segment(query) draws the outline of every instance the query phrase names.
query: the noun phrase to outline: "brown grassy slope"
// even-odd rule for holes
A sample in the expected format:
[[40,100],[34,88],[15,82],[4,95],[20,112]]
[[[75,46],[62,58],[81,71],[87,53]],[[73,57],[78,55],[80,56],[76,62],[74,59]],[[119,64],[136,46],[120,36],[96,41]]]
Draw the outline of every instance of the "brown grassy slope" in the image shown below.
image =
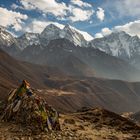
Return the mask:
[[89,107],[97,106],[101,106],[118,113],[125,112],[134,112],[139,111],[140,101],[140,83],[131,83],[123,81],[117,80],[110,80],[98,78],[94,78],[82,77],[81,78],[75,77],[69,77],[63,74],[57,69],[44,66],[29,64],[31,63],[20,62],[14,59],[2,51],[0,51],[0,98],[3,99],[5,98],[9,90],[13,87],[17,87],[21,80],[25,79],[30,82],[32,87],[36,89],[40,89],[43,90],[39,92],[42,96],[46,98],[48,102],[54,106],[60,111],[75,111],[80,108],[84,106],[91,106]]
[[66,111],[74,111],[84,106],[88,106],[90,107],[97,106],[101,106],[118,113],[127,112],[135,112],[139,110],[140,100],[140,95],[138,91],[140,91],[140,84],[138,83],[132,83],[116,80],[111,80],[95,78],[82,78],[76,79],[72,79],[60,80],[56,80],[48,79],[46,84],[53,88],[50,90],[42,90],[41,93],[45,96],[49,103],[54,105],[59,110],[63,109]]
[[2,95],[1,97],[8,91],[13,87],[17,86],[18,85],[22,82],[23,79],[25,79],[29,81],[33,87],[38,88],[45,88],[46,86],[45,82],[48,78],[50,76],[54,76],[57,74],[58,78],[60,74],[60,73],[58,69],[56,69],[48,67],[45,66],[45,67],[39,65],[35,65],[28,63],[18,61],[13,58],[1,50],[0,51],[0,90]]
[[[100,108],[94,108],[96,109],[92,109],[81,112],[70,114],[64,116],[64,121],[65,119],[66,124],[62,124],[65,126],[69,124],[68,129],[72,129],[74,131],[75,129],[76,133],[77,133],[84,137],[85,136],[94,140],[100,140],[104,139],[111,140],[130,140],[128,139],[135,140],[139,138],[140,138],[140,127],[137,126],[137,125],[130,121],[114,113],[104,109]],[[76,127],[73,127],[74,126]]]

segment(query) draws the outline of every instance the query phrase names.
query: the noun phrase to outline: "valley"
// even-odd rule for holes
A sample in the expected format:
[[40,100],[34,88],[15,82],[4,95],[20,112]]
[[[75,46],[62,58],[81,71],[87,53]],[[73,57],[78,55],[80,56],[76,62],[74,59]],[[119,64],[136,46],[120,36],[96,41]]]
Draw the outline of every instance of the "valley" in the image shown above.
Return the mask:
[[[52,105],[60,114],[60,122],[62,130],[61,132],[53,132],[50,134],[46,135],[40,132],[35,136],[30,128],[28,130],[19,124],[0,122],[0,134],[5,133],[0,137],[5,140],[10,137],[14,138],[15,136],[19,139],[29,139],[31,134],[31,139],[35,139],[35,138],[44,140],[59,139],[88,139],[101,140],[105,139],[109,140],[113,139],[124,140],[131,138],[132,140],[139,139],[139,133],[140,129],[138,124],[139,120],[140,92],[140,72],[138,63],[133,65],[129,60],[134,57],[139,61],[139,54],[138,47],[135,43],[139,42],[139,38],[136,39],[129,36],[124,33],[115,33],[109,36],[91,41],[86,40],[80,32],[68,25],[61,29],[54,25],[50,24],[44,30],[41,34],[27,33],[18,38],[15,38],[3,29],[1,29],[0,40],[0,102],[6,104],[8,95],[11,89],[17,88],[23,79],[27,80],[31,85],[31,87],[36,94],[46,100],[48,104]],[[116,40],[116,36],[120,39],[117,44],[118,47],[122,40],[119,37],[132,39],[132,41],[128,46],[131,53],[131,47],[134,42],[133,53],[129,57],[124,53],[124,49],[121,54],[122,47],[117,49],[115,54],[110,48]],[[133,114],[130,118],[125,118],[120,116],[121,114],[130,112]],[[107,46],[107,42],[111,44],[106,49],[103,43]],[[126,47],[126,43],[120,45]],[[4,39],[3,34],[8,37]],[[22,133],[26,130],[26,134]],[[17,131],[20,135],[16,135]]]

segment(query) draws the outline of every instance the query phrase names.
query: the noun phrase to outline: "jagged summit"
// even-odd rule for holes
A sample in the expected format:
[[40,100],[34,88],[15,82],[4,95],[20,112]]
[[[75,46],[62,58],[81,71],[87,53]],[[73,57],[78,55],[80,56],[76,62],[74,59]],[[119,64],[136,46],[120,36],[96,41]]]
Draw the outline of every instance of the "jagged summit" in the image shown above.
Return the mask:
[[[94,39],[87,33],[79,30],[69,25],[70,24],[64,25],[50,24],[40,33],[42,34],[32,33],[26,33],[22,35],[22,36],[18,38],[14,38],[12,35],[2,28],[1,32],[0,33],[0,44],[2,49],[11,54],[17,55],[17,54],[16,50],[21,51],[28,47],[32,47],[34,51],[32,52],[36,53],[34,49],[36,47],[34,46],[41,48],[46,48],[48,45],[50,41],[57,39],[66,39],[72,42],[75,46],[84,47],[93,47],[110,55],[123,59],[129,63],[137,67],[138,68],[140,68],[140,40],[138,36],[131,36],[124,32],[125,31],[118,32],[114,32],[102,38],[100,38]],[[7,47],[11,48],[13,49],[8,50]],[[90,41],[89,40],[91,39],[93,39],[94,40]]]
[[1,26],[0,27],[0,46],[3,47],[9,47],[14,43],[16,43],[16,39],[7,31],[5,27]]
[[40,44],[39,35],[38,33],[33,33],[27,32],[18,38],[17,39],[18,45],[21,50],[25,49],[26,47],[35,44],[33,45],[37,45]]
[[69,40],[76,45],[80,46],[81,47],[87,47],[88,41],[92,39],[93,39],[93,37],[87,33],[79,30],[67,24],[66,25],[52,24],[52,23],[47,26],[46,27],[40,34],[36,33],[32,33],[28,32],[24,33],[24,34],[17,38],[13,37],[5,28],[5,27],[0,26],[0,44],[4,46],[12,46],[10,45],[14,44],[14,46],[18,46],[19,49],[22,50],[29,46],[34,45],[38,45],[47,46],[50,41],[56,39],[64,38]]
[[60,30],[60,28],[53,24],[50,24],[47,26],[46,27],[42,32],[41,34],[44,32],[54,29],[52,30]]
[[125,60],[131,62],[129,63],[136,65],[134,66],[138,66],[140,65],[138,61],[138,60],[140,57],[140,40],[138,36],[131,36],[125,32],[123,31],[119,32],[114,32],[109,35],[102,38],[94,39],[90,44],[92,47],[97,48],[106,53],[111,55]]
[[62,28],[59,27],[53,24],[51,24],[47,26],[42,32],[40,36],[40,39],[42,44],[46,44],[47,45],[51,40],[63,38],[67,39],[74,43],[76,45],[81,46],[85,46],[87,45],[87,41],[84,38],[84,36],[69,25],[68,24]]
[[138,36],[131,36],[125,32],[123,31],[119,32],[114,32],[109,35],[102,38],[98,38],[93,40],[94,41],[91,41],[92,46],[101,50],[105,52],[114,56],[116,56],[122,58],[128,58],[132,57],[138,48],[140,44],[140,40]]
[[94,39],[95,38],[88,33],[84,31],[79,30],[76,28],[68,24],[67,25],[66,23],[65,28],[69,28],[74,31],[79,33],[79,34],[83,35],[83,36],[86,41],[90,41]]

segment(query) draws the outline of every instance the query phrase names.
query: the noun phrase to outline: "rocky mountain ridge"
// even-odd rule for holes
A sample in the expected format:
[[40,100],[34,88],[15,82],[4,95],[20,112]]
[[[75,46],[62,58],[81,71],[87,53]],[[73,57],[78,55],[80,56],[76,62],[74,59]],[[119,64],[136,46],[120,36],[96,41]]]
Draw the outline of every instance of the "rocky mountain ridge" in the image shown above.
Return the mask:
[[109,35],[102,38],[98,38],[93,40],[90,42],[90,46],[97,48],[106,53],[111,55],[122,59],[137,67],[138,68],[140,68],[140,62],[139,64],[140,56],[140,38],[137,36],[131,36],[126,33],[123,31],[119,32],[114,32]]
[[[1,48],[4,49],[11,54],[15,52],[13,51],[19,50],[23,50],[29,46],[38,46],[47,47],[47,46],[51,40],[60,39],[65,38],[63,39],[67,39],[73,43],[77,46],[77,45],[81,47],[92,47],[100,50],[108,54],[124,60],[140,69],[139,59],[140,61],[140,40],[138,36],[131,36],[126,33],[127,32],[122,31],[118,32],[114,32],[109,35],[105,36],[102,38],[95,38],[95,39],[87,33],[80,31],[73,27],[69,25],[63,26],[63,28],[58,26],[54,24],[49,24],[40,34],[34,33],[26,33],[16,39],[9,33],[8,33],[4,27],[0,27],[1,31],[0,40]],[[8,51],[7,49],[8,45],[10,47]],[[10,50],[12,47],[12,51]]]
[[[74,43],[76,45],[83,47],[87,46],[88,42],[84,36],[85,35],[82,35],[80,31],[69,25],[67,25],[62,28],[59,27],[53,24],[49,24],[40,34],[32,33],[26,33],[21,36],[17,39],[19,43],[19,47],[22,49],[26,48],[27,46],[34,45],[38,45],[47,46],[47,45],[51,40],[63,38],[67,39]],[[90,36],[91,39],[92,37],[87,33],[87,34],[89,36]]]
[[51,66],[60,68],[63,71],[71,75],[76,75],[80,76],[82,71],[84,71],[85,76],[91,76],[89,77],[95,76],[114,79],[118,79],[134,81],[138,81],[139,79],[139,70],[138,70],[134,68],[125,61],[122,60],[107,54],[95,48],[91,47],[78,47],[68,40],[66,39],[55,39],[57,40],[53,40],[46,46],[48,47],[43,47],[39,45],[35,46],[35,45],[27,47],[27,48],[23,50],[21,54],[19,54],[18,58],[25,61],[38,64]]
[[[117,78],[121,78],[125,76],[120,76],[122,69],[123,65],[120,66],[120,72],[118,72],[119,68],[116,66],[117,62],[119,65],[125,63],[125,72],[130,74],[132,78],[135,72],[135,77],[140,77],[138,72],[140,60],[139,45],[139,39],[137,36],[133,37],[130,36],[124,32],[114,33],[103,38],[97,39],[92,40],[94,41],[90,41],[85,40],[84,36],[74,28],[67,24],[64,28],[60,28],[55,25],[49,24],[44,30],[41,34],[27,33],[17,39],[11,37],[11,46],[7,47],[3,45],[5,40],[8,45],[8,40],[5,39],[1,44],[1,48],[3,49],[11,55],[21,60],[44,65],[49,65],[57,67],[63,68],[64,71],[68,71],[65,68],[69,66],[69,73],[71,68],[77,73],[82,67],[86,71],[88,71],[83,73],[89,73],[92,77],[94,69],[100,73],[95,76],[102,76],[106,78]],[[138,69],[136,70],[131,70],[132,73],[129,73],[129,67],[133,67],[134,66]],[[116,64],[113,62],[115,56],[116,58]],[[127,79],[123,78],[123,80],[131,80],[131,78]],[[111,66],[113,70],[107,69]],[[53,63],[54,61],[59,62],[54,64]],[[112,65],[117,68],[115,70]],[[67,60],[69,62],[62,62]],[[109,56],[111,58],[108,60]],[[101,60],[103,60],[103,64]],[[127,65],[131,64],[131,66]],[[76,70],[78,67],[78,71]],[[133,78],[136,80],[138,79]],[[122,58],[122,63],[121,61]]]

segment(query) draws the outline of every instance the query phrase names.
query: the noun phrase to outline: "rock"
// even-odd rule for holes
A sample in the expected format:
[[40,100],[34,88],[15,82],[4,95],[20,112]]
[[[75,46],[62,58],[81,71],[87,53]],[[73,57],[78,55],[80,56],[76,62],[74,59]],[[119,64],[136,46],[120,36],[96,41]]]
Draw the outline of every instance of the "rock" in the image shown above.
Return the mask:
[[20,140],[20,138],[16,137],[14,137],[13,140]]
[[75,120],[73,119],[66,119],[65,118],[64,123],[72,124],[75,124]]

